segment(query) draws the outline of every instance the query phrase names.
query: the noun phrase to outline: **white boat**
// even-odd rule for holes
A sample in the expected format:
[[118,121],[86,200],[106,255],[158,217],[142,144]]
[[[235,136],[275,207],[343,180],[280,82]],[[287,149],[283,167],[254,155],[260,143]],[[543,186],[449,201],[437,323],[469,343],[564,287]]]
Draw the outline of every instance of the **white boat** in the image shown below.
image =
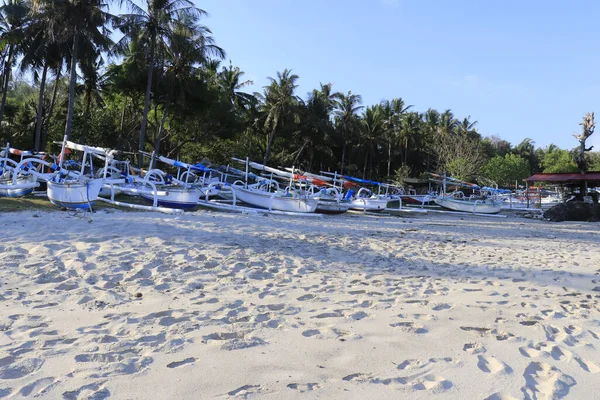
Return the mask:
[[73,209],[88,209],[92,207],[97,199],[100,191],[105,182],[103,178],[84,180],[80,179],[70,180],[61,180],[57,181],[49,180],[47,183],[47,195],[51,203],[61,207]]
[[0,178],[0,197],[22,197],[32,193],[35,187],[39,186],[39,182],[38,184],[34,175],[25,175],[17,177],[16,184],[13,184],[12,174],[5,178]]
[[[202,194],[201,190],[194,188],[190,188],[173,185],[161,185],[158,192],[156,194],[156,198],[158,206],[181,209],[190,209],[196,207]],[[149,202],[154,202],[155,194],[151,189],[145,190],[139,192],[140,197]]]
[[356,195],[350,202],[350,209],[354,210],[376,212],[385,210],[389,201],[393,199],[388,196],[382,195],[374,195],[369,189],[365,188],[361,188]]
[[315,213],[318,204],[318,200],[307,196],[300,196],[291,194],[287,194],[279,192],[268,192],[257,187],[249,187],[245,188],[237,185],[232,185],[231,188],[236,193],[236,199],[253,206],[273,210],[303,213]]
[[434,199],[435,203],[444,208],[453,211],[486,214],[497,214],[502,210],[501,203],[492,199],[459,199],[448,196],[441,196]]
[[386,210],[389,199],[385,198],[380,198],[376,196],[366,197],[357,198],[352,200],[350,205],[350,209],[354,210],[365,211],[369,211],[374,212]]

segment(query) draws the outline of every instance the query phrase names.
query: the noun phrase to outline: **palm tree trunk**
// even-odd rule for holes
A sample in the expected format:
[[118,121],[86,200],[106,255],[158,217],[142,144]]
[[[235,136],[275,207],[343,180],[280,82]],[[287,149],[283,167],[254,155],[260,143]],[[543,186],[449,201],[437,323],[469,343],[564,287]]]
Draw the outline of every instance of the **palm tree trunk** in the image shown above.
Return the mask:
[[61,74],[62,64],[57,69],[55,79],[52,98],[48,112],[48,120],[45,125],[44,129],[42,130],[41,143],[41,149],[45,149],[51,120],[53,115],[55,105],[58,92],[58,88]]
[[166,121],[168,107],[166,105],[163,110],[161,121],[159,127],[158,133],[155,140],[154,147],[154,153],[158,156],[160,153],[160,146],[164,129],[164,125]]
[[[150,54],[149,53],[148,64],[149,69],[148,72],[146,90],[144,104],[144,108],[141,125],[140,131],[139,146],[139,152],[145,151],[144,150],[146,131],[148,120],[148,115],[150,107],[151,92],[152,86],[152,82],[154,66],[154,56],[156,44],[156,39],[153,34],[151,39]],[[143,157],[140,152],[139,156],[138,166],[141,168],[143,161]]]
[[122,148],[123,139],[125,136],[124,127],[124,123],[126,111],[128,103],[128,100],[129,99],[125,98],[125,104],[124,104],[120,122],[120,132],[121,134],[119,139],[117,143],[117,150],[121,150]]
[[91,93],[88,93],[86,100],[85,108],[84,113],[84,119],[81,137],[81,143],[85,145],[86,140],[86,136],[89,125],[88,121],[89,117],[89,113],[91,104]]
[[366,153],[365,160],[364,164],[363,175],[362,179],[366,179],[366,173],[368,161],[368,157],[369,153],[367,151]]
[[34,150],[40,151],[41,139],[42,126],[43,120],[43,115],[44,95],[46,82],[48,69],[49,68],[48,63],[45,63],[43,69],[40,85],[38,103],[38,108],[36,118],[36,127],[34,143]]
[[306,139],[303,144],[299,151],[298,152],[293,162],[292,161],[292,165],[296,165],[296,163],[299,157],[305,148],[309,141],[310,140]]
[[270,134],[269,135],[266,149],[263,164],[266,165],[270,158],[270,154],[272,143],[274,139],[276,131],[276,127],[274,126]]
[[390,176],[391,164],[391,142],[392,141],[388,142],[388,157],[387,170],[387,174],[388,178]]
[[404,163],[406,167],[408,164],[408,135],[405,139],[405,148]]
[[346,143],[345,139],[344,138],[343,145],[341,160],[341,172],[339,173],[343,174],[344,172],[345,161]]
[[11,45],[9,48],[7,60],[5,61],[3,78],[2,87],[2,97],[0,105],[0,132],[3,119],[5,104],[6,106],[6,100],[8,89],[8,85],[10,81],[11,70],[12,58],[14,51],[14,45]]
[[77,70],[76,72],[77,64],[78,36],[75,32],[73,40],[73,46],[71,58],[71,63],[69,91],[69,102],[66,125],[65,131],[65,135],[68,141],[70,137],[72,129],[74,111],[75,95],[75,88],[77,76]]

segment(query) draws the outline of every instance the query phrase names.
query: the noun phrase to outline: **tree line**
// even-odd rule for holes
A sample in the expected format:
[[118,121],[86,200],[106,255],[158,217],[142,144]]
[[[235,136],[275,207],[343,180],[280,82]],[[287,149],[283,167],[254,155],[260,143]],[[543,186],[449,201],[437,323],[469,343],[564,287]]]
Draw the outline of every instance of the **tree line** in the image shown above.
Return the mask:
[[[299,76],[289,68],[277,73],[259,93],[249,93],[244,89],[253,84],[240,68],[224,61],[226,54],[216,43],[209,28],[201,23],[206,13],[188,0],[146,0],[141,7],[131,0],[113,1],[127,8],[126,14],[114,15],[109,12],[109,2],[100,0],[4,0],[0,13],[0,80],[2,91],[0,106],[0,143],[9,141],[14,146],[39,150],[54,150],[51,144],[66,135],[73,141],[118,149],[134,155],[143,150],[192,161],[210,160],[215,163],[228,163],[231,157],[248,157],[273,165],[295,166],[310,171],[336,171],[365,178],[400,181],[429,172],[444,172],[464,180],[477,180],[510,187],[535,172],[569,172],[578,170],[572,153],[552,145],[538,149],[530,138],[514,146],[495,136],[484,137],[471,117],[459,118],[449,110],[417,110],[400,97],[369,105],[363,104],[361,95],[351,92],[339,92],[329,83],[323,83],[305,96],[298,94]],[[587,152],[590,169],[600,170],[600,155]]]

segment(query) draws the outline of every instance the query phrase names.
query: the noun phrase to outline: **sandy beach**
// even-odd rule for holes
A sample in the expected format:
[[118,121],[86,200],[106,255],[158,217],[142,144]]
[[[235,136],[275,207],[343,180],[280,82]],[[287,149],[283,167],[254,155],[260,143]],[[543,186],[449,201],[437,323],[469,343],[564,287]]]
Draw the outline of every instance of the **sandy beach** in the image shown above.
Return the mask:
[[600,225],[589,223],[550,223],[513,217],[496,219],[432,215],[405,218],[350,215],[319,219],[223,214],[200,211],[179,216],[102,210],[87,218],[66,212],[30,211],[0,214],[0,398],[101,399],[186,399],[236,398],[269,399],[432,399],[590,399],[600,392]]

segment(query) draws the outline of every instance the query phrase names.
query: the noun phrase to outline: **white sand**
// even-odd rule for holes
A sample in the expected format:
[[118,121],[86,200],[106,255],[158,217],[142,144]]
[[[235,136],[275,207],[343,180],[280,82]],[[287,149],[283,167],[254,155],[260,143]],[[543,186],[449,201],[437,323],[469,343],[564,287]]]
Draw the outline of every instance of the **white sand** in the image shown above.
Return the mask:
[[600,287],[600,230],[598,224],[554,224],[514,218],[504,220],[430,216],[409,218],[357,216],[327,217],[321,220],[233,215],[198,212],[175,217],[151,213],[98,212],[89,221],[65,212],[0,214],[0,398],[42,397],[61,399],[202,399],[206,398],[327,399],[399,398],[476,399],[591,399],[600,395]]

